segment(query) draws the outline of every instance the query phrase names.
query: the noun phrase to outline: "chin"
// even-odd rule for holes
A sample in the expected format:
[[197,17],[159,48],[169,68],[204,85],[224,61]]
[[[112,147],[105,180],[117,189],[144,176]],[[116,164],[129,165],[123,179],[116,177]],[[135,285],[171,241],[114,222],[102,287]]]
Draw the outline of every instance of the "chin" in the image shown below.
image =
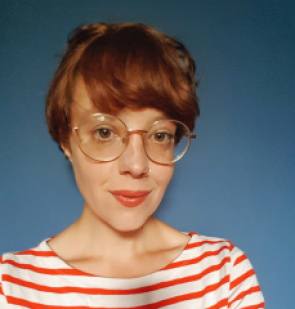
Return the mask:
[[120,233],[135,233],[141,230],[144,226],[151,218],[151,215],[150,217],[138,219],[140,218],[136,217],[138,218],[131,217],[127,219],[128,218],[118,218],[119,220],[110,224],[111,228],[115,230]]
[[111,227],[118,232],[123,233],[133,233],[138,231],[142,229],[146,222],[139,222],[135,223],[135,222],[130,223],[131,222],[124,224],[125,223],[121,223]]

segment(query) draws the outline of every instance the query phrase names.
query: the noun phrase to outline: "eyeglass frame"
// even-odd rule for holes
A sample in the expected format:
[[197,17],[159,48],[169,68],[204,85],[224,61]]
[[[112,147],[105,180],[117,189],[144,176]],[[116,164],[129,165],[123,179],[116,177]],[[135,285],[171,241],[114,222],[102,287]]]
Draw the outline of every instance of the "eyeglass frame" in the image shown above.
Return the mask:
[[97,163],[111,162],[117,160],[125,151],[128,146],[130,137],[130,135],[137,134],[141,135],[142,137],[143,143],[143,148],[146,155],[148,159],[157,164],[162,165],[169,165],[173,164],[183,158],[184,156],[187,152],[190,146],[191,142],[191,140],[196,138],[196,136],[187,126],[187,125],[180,121],[173,119],[168,119],[158,120],[153,123],[150,127],[150,128],[160,122],[164,120],[173,121],[182,125],[186,128],[189,134],[188,133],[188,138],[189,140],[186,148],[181,156],[174,160],[170,162],[164,163],[158,162],[154,160],[148,155],[144,141],[144,137],[143,135],[149,132],[149,130],[142,130],[128,129],[126,124],[119,118],[115,116],[109,114],[101,113],[95,113],[86,116],[82,119],[81,119],[80,123],[86,118],[93,116],[110,116],[115,118],[119,120],[124,126],[126,128],[127,136],[126,146],[120,154],[114,158],[109,160],[100,160],[92,158],[92,157],[85,153],[85,152],[81,147],[81,141],[77,140],[78,136],[80,140],[79,131],[78,133],[79,127],[80,126],[70,127],[69,125],[69,130],[76,133],[75,135],[76,137],[75,139],[79,147],[79,148],[84,155],[93,161]]

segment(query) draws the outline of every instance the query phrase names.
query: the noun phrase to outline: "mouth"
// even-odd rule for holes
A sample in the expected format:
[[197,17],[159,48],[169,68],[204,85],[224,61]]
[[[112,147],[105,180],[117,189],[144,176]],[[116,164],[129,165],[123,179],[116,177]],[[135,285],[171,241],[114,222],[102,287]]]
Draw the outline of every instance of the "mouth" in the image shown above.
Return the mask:
[[145,201],[150,192],[151,191],[131,191],[123,190],[119,190],[117,191],[113,191],[111,192],[118,202],[122,205],[126,207],[134,207],[138,206]]

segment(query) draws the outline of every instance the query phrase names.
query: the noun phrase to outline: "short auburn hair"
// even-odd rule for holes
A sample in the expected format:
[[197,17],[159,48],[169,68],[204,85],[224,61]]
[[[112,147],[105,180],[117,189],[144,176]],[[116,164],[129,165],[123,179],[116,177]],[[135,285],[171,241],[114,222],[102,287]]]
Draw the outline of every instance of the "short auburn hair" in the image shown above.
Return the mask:
[[71,119],[71,106],[76,83],[78,77],[83,79],[90,98],[100,112],[114,114],[124,108],[138,109],[147,107],[159,109],[169,117],[183,122],[193,131],[196,118],[199,114],[199,107],[195,89],[197,84],[194,77],[195,69],[195,63],[182,43],[146,25],[138,23],[123,23],[115,24],[95,23],[76,28],[69,38],[67,48],[53,78],[46,100],[46,118],[51,136],[60,145],[67,144],[70,132],[69,127]]

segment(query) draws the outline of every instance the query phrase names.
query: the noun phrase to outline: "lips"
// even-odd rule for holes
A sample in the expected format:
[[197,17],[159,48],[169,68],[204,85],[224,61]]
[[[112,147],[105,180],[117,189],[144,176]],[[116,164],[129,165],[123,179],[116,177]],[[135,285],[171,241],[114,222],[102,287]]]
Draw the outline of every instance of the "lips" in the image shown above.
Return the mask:
[[134,207],[138,206],[145,201],[150,192],[151,191],[131,191],[123,190],[119,190],[117,191],[113,191],[111,192],[118,202],[122,205],[126,207]]

